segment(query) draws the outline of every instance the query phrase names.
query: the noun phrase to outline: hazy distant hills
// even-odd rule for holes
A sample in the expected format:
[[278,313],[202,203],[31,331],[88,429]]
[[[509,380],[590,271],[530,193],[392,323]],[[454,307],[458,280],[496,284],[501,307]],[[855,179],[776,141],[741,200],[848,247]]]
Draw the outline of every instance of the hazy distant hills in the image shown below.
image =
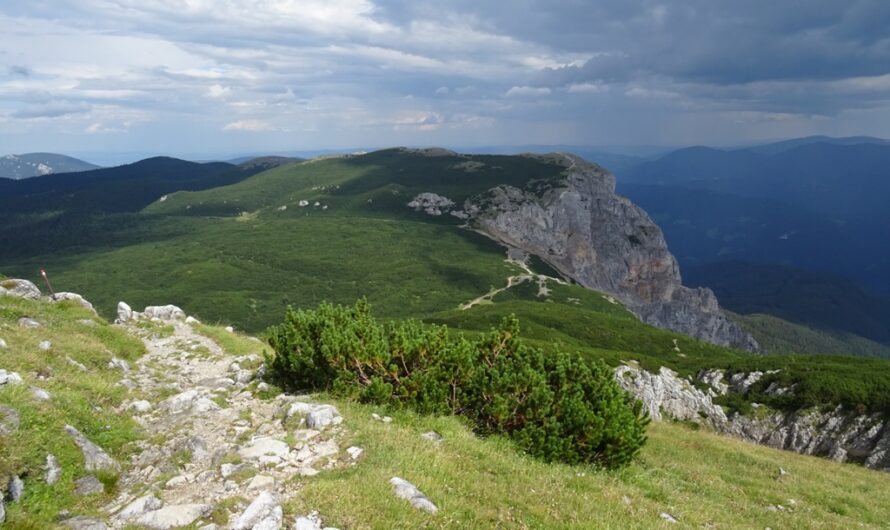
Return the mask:
[[811,271],[830,271],[867,285],[879,293],[890,294],[890,245],[886,245],[890,215],[890,143],[880,139],[860,137],[837,139],[811,137],[744,149],[724,150],[701,147],[685,148],[619,172],[619,191],[645,208],[665,232],[668,242],[683,265],[691,265],[728,260],[780,263]]
[[50,153],[29,153],[20,155],[9,154],[0,158],[0,178],[12,179],[16,180],[56,173],[65,173],[85,171],[98,168],[99,166],[65,155]]

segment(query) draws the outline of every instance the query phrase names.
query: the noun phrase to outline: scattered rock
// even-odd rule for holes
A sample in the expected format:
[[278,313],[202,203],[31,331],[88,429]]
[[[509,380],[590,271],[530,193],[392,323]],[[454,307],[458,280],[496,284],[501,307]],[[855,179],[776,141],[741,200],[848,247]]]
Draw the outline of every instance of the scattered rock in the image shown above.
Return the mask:
[[675,524],[679,522],[678,521],[674,516],[665,512],[661,512],[659,515],[660,518],[669,523]]
[[197,319],[191,316],[189,316],[185,318],[185,323],[191,325],[197,325],[202,323]]
[[188,479],[185,476],[179,475],[168,480],[165,484],[165,489],[174,489],[180,486],[184,485],[188,483]]
[[44,477],[45,481],[48,485],[52,485],[59,481],[62,473],[62,469],[56,457],[52,454],[47,454],[46,459],[46,463],[44,467],[45,473]]
[[0,349],[5,349],[8,347],[6,342],[4,339],[0,338]]
[[94,518],[83,516],[77,516],[66,519],[62,523],[73,530],[108,530],[107,525],[103,522]]
[[228,332],[230,333],[234,333],[234,328],[231,326],[227,326],[223,329]]
[[314,429],[323,429],[329,425],[334,424],[338,424],[342,422],[342,418],[336,408],[330,405],[318,405],[313,408],[306,417],[306,422],[308,427]]
[[133,312],[130,306],[124,302],[120,301],[117,306],[117,316],[118,314],[117,323],[125,323],[133,319]]
[[145,400],[138,400],[131,403],[127,408],[138,413],[144,413],[148,412],[152,409],[152,405],[149,401]]
[[437,444],[441,443],[445,439],[440,434],[434,431],[431,431],[421,434],[421,437]]
[[77,322],[82,325],[88,327],[95,327],[97,326],[97,322],[95,320],[89,319],[78,319]]
[[77,495],[84,496],[93,494],[104,493],[104,485],[94,475],[87,475],[75,481],[75,492]]
[[41,341],[38,345],[38,348],[41,350],[46,351],[50,350],[52,347],[52,342],[48,340],[43,340],[45,341]]
[[192,389],[175,395],[168,398],[160,404],[160,408],[172,414],[183,413],[203,413],[220,409],[218,405],[208,398],[203,396],[196,390]]
[[99,471],[108,469],[113,470],[117,470],[119,465],[103,450],[89,440],[73,426],[66,425],[65,430],[73,439],[75,443],[81,450],[85,459],[85,469],[88,471]]
[[5,436],[9,435],[17,431],[20,425],[20,416],[16,410],[4,404],[0,404],[0,435]]
[[276,498],[271,492],[262,492],[256,498],[237,519],[231,527],[232,530],[276,530],[280,529],[283,523],[283,511]]
[[220,466],[220,474],[223,478],[227,478],[240,471],[248,467],[246,464],[237,464],[225,463]]
[[455,206],[454,202],[446,197],[434,193],[426,192],[417,195],[411,202],[407,203],[408,207],[412,208],[416,211],[423,211],[429,215],[440,216],[443,212],[447,212]]
[[5,517],[6,513],[5,508],[5,504],[3,499],[1,495],[0,497],[0,524],[3,524],[5,521]]
[[272,490],[275,485],[275,480],[273,477],[266,475],[256,475],[251,479],[247,485],[246,490],[251,491]]
[[408,500],[413,507],[434,514],[438,511],[436,505],[411,483],[398,477],[393,477],[390,481],[394,488],[395,495],[400,498]]
[[66,362],[70,365],[75,367],[79,370],[83,372],[84,372],[88,371],[87,367],[81,363],[73,359],[69,356],[66,356]]
[[322,530],[321,522],[317,512],[313,512],[306,516],[301,516],[296,519],[293,530]]
[[15,385],[22,384],[23,380],[20,375],[16,372],[7,372],[6,370],[0,369],[0,385],[10,384],[11,385]]
[[109,369],[117,369],[127,373],[130,371],[129,363],[125,360],[115,357],[114,357],[108,362],[107,367]]
[[780,467],[776,478],[779,479],[783,478],[784,477],[789,474],[784,470],[784,469]]
[[163,306],[149,306],[144,309],[143,314],[144,317],[150,320],[156,318],[163,321],[185,320],[186,316],[185,312],[177,306],[168,304]]
[[41,323],[29,317],[23,317],[18,320],[18,325],[25,328],[38,328],[42,326]]
[[45,390],[38,387],[31,387],[31,392],[33,396],[37,399],[41,401],[47,401],[51,400],[51,395]]
[[346,451],[350,456],[353,460],[357,460],[363,453],[365,451],[361,448],[354,446],[347,448]]
[[35,300],[41,298],[41,293],[35,284],[27,280],[21,279],[7,279],[0,281],[0,296],[7,296]]
[[9,481],[7,494],[11,502],[19,502],[24,492],[24,483],[19,476],[13,476]]
[[136,524],[155,530],[167,530],[189,525],[210,512],[212,510],[212,506],[208,504],[183,504],[169,506],[144,513],[136,519]]
[[268,456],[276,457],[280,459],[284,459],[288,456],[290,449],[287,443],[270,437],[260,437],[252,440],[245,446],[237,450],[240,457],[246,460],[259,460],[263,457]]

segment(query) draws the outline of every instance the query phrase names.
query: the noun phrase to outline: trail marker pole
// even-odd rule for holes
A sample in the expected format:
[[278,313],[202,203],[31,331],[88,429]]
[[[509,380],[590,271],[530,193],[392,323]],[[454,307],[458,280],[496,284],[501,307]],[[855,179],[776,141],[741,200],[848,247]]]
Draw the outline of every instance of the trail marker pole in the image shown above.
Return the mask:
[[42,268],[41,267],[40,272],[40,273],[46,284],[50,292],[53,299],[55,299],[55,294],[53,289],[48,278],[46,271]]

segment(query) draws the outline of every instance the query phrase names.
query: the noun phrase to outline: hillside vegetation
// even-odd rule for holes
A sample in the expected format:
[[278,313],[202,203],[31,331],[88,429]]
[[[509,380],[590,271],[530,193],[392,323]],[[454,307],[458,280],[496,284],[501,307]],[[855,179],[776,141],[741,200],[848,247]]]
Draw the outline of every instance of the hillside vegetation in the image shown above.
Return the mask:
[[[171,193],[137,213],[91,213],[89,225],[60,226],[52,239],[31,236],[34,212],[16,216],[17,228],[5,231],[0,246],[0,265],[7,273],[34,279],[40,266],[47,269],[57,289],[82,292],[108,317],[121,298],[138,307],[171,301],[207,322],[229,323],[254,333],[278,323],[287,306],[310,309],[323,302],[347,304],[366,296],[382,320],[408,317],[450,326],[471,335],[485,333],[510,314],[517,315],[528,343],[552,352],[555,347],[605,361],[611,365],[634,359],[651,371],[665,365],[687,376],[703,368],[787,369],[789,377],[811,382],[813,389],[827,389],[825,400],[886,411],[886,381],[890,381],[890,363],[850,358],[750,356],[645,325],[625,309],[602,295],[555,279],[541,279],[538,274],[556,275],[539,261],[530,263],[531,273],[506,258],[504,248],[483,236],[460,226],[462,221],[452,216],[431,216],[406,206],[418,192],[436,192],[458,202],[495,184],[523,185],[533,178],[545,182],[558,177],[564,168],[547,157],[461,156],[441,152],[388,150],[361,156],[315,160],[275,168],[228,185],[197,191]],[[19,252],[19,243],[40,249],[27,256]],[[526,276],[525,280],[505,290],[509,277]]]
[[[335,404],[343,418],[343,448],[351,444],[365,450],[356,463],[324,471],[313,477],[294,477],[288,485],[299,489],[283,506],[285,521],[318,509],[326,526],[355,529],[468,528],[639,529],[689,527],[746,528],[880,529],[890,520],[890,478],[888,474],[749,444],[671,423],[652,424],[647,428],[649,440],[632,464],[611,473],[588,465],[547,464],[517,451],[510,440],[496,436],[481,439],[457,417],[423,415],[407,410],[352,402],[321,393],[310,398]],[[103,507],[119,493],[115,475],[105,475],[106,493],[80,497],[74,494],[74,480],[82,474],[82,457],[72,441],[56,432],[65,423],[76,425],[121,462],[121,475],[137,472],[127,457],[164,440],[149,440],[128,412],[113,412],[127,391],[114,383],[123,375],[105,365],[114,354],[159,374],[168,368],[155,362],[141,363],[142,342],[69,303],[54,305],[0,297],[0,334],[9,344],[2,357],[3,368],[21,372],[25,385],[0,386],[0,403],[13,406],[22,413],[21,426],[12,437],[0,436],[3,473],[25,473],[25,494],[18,503],[8,503],[6,527],[20,529],[66,528],[56,516],[61,511],[106,517]],[[193,325],[193,330],[224,348],[218,361],[224,370],[236,357],[257,351],[257,341],[216,327]],[[394,476],[407,477],[440,508],[434,515],[420,511],[393,494],[389,479]],[[226,407],[251,406],[256,410],[276,409],[278,388],[259,392],[255,382],[250,385],[254,398],[244,403],[230,395]],[[236,495],[218,506],[203,519],[223,525],[249,502]],[[63,466],[63,477],[54,487],[42,483],[45,452],[54,451]],[[138,484],[166,498],[177,494],[162,485],[172,475],[162,475],[150,484]],[[33,400],[29,385],[38,385],[52,393],[51,402]],[[25,329],[16,322],[24,314],[45,323],[41,328]],[[37,340],[52,340],[53,346],[47,353],[34,347]],[[65,361],[62,352],[85,364],[87,373]],[[243,473],[232,478],[244,488],[253,475]],[[433,431],[443,436],[439,444],[420,435]],[[148,330],[162,337],[171,333],[162,326]],[[43,381],[36,376],[51,368],[52,377]],[[374,418],[379,414],[393,417],[389,423]],[[169,395],[162,392],[146,399],[164,399]],[[177,455],[179,466],[189,455]],[[284,424],[291,436],[295,427]],[[668,515],[680,523],[667,522]]]

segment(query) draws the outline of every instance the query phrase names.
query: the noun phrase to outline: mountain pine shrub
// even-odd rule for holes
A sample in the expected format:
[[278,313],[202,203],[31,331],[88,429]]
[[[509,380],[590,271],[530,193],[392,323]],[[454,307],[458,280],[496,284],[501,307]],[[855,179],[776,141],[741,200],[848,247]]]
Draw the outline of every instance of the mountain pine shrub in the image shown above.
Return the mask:
[[506,435],[527,453],[547,461],[557,461],[574,464],[587,463],[613,468],[628,464],[644,444],[648,420],[639,402],[634,400],[613,381],[610,369],[603,363],[583,360],[580,356],[564,353],[546,354],[521,342],[518,321],[512,316],[480,340],[472,341],[462,336],[452,337],[445,326],[425,325],[412,320],[385,325],[373,318],[368,301],[360,300],[352,307],[323,304],[315,310],[288,310],[283,323],[271,330],[269,342],[276,354],[267,359],[272,374],[284,385],[301,389],[323,390],[363,402],[411,408],[426,414],[455,414],[471,419],[477,433]]

